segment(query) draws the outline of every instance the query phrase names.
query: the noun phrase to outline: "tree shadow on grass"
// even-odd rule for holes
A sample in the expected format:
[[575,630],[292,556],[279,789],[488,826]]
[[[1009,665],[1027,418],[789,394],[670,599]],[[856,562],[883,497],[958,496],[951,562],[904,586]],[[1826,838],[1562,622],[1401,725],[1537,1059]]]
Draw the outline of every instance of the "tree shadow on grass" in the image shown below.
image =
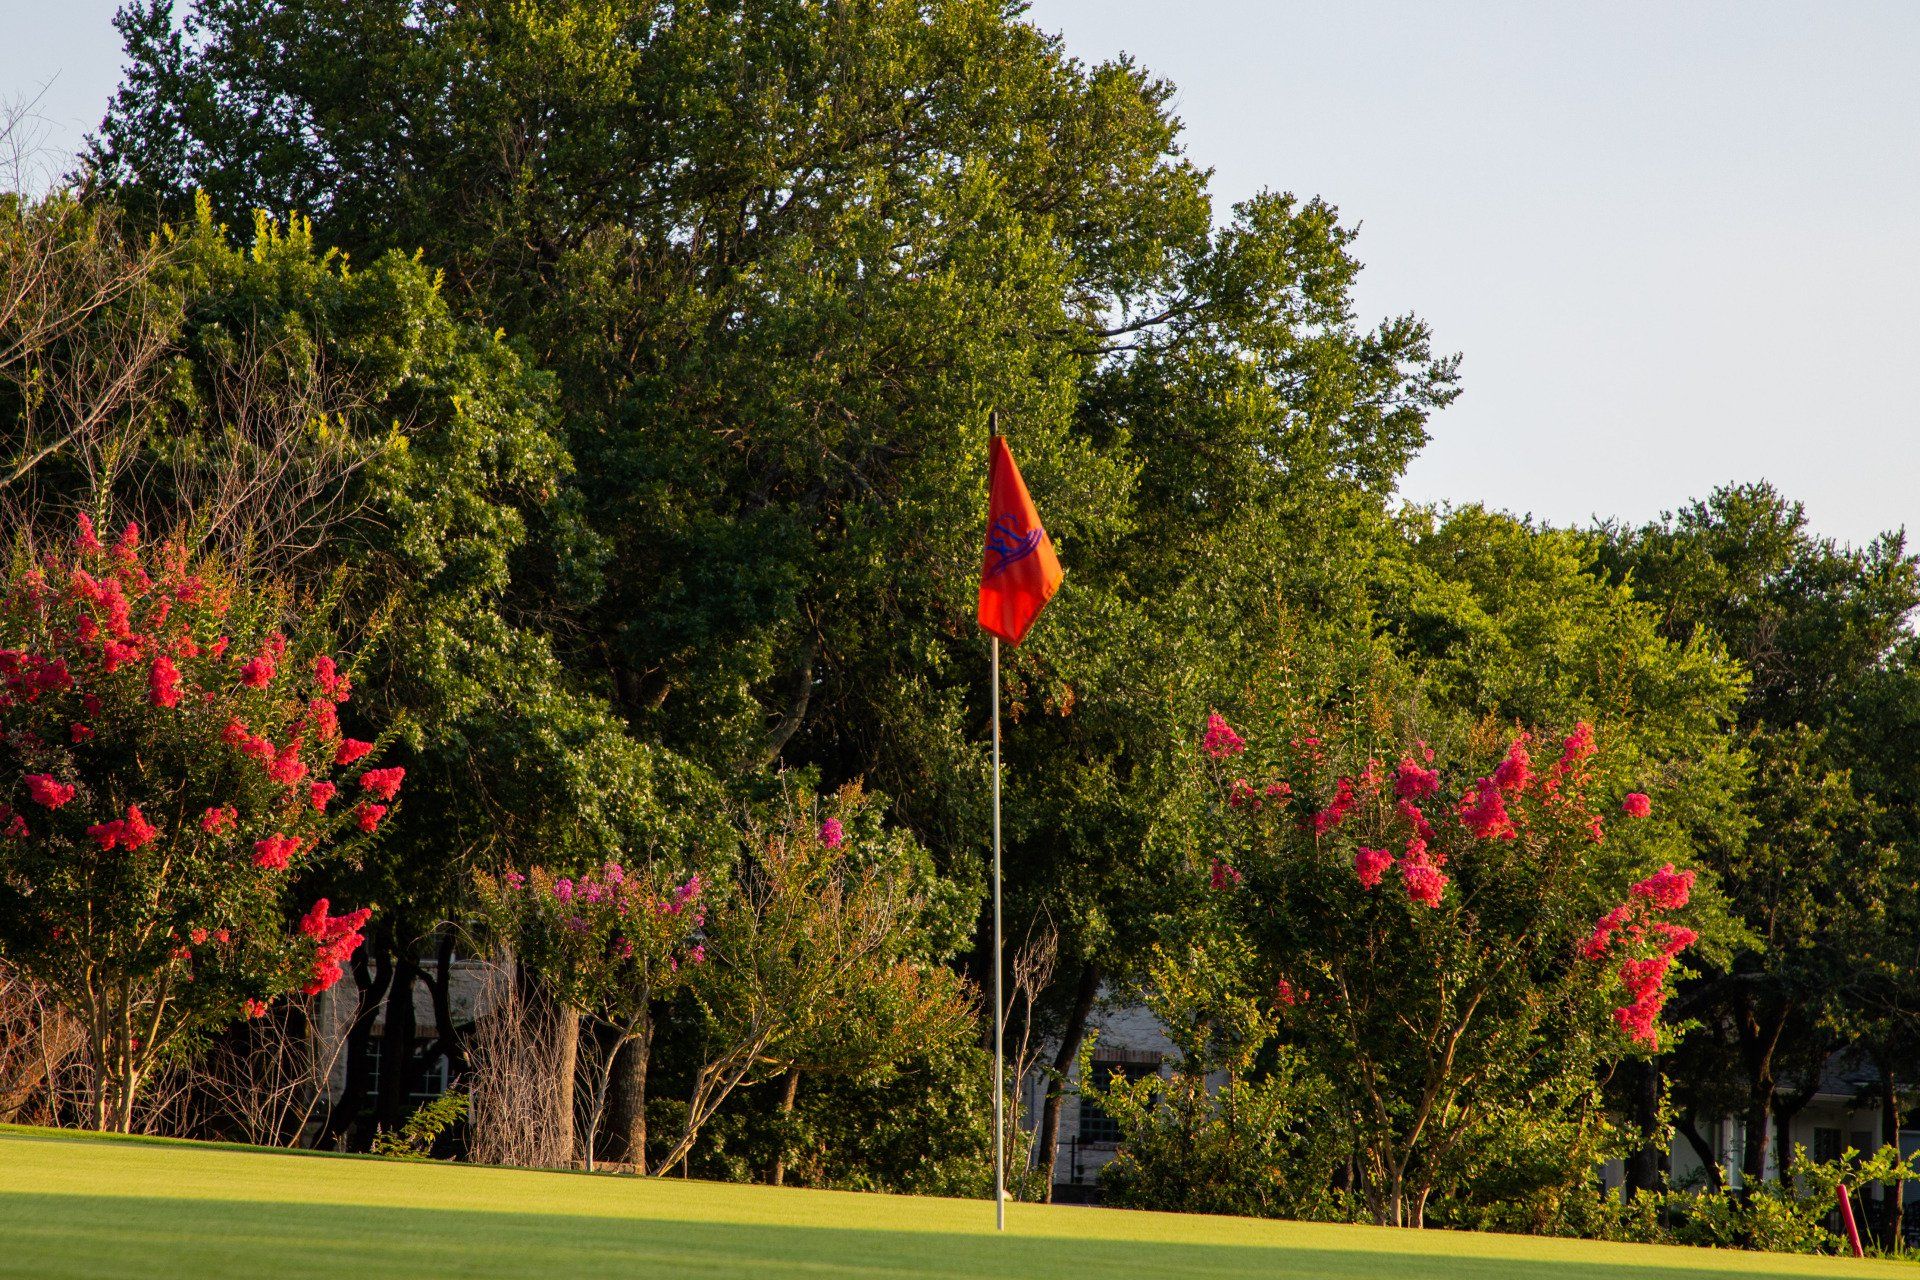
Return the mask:
[[277,1280],[281,1277],[424,1280],[429,1277],[540,1278],[580,1276],[710,1280],[812,1276],[954,1280],[1042,1280],[1071,1275],[1114,1275],[1202,1280],[1322,1278],[1368,1280],[1625,1280],[1627,1276],[1751,1277],[1747,1268],[1675,1269],[1611,1262],[1473,1258],[1268,1246],[1206,1245],[1014,1235],[1003,1236],[480,1211],[148,1197],[0,1194],[0,1276],[58,1280],[85,1277],[188,1277],[192,1280]]

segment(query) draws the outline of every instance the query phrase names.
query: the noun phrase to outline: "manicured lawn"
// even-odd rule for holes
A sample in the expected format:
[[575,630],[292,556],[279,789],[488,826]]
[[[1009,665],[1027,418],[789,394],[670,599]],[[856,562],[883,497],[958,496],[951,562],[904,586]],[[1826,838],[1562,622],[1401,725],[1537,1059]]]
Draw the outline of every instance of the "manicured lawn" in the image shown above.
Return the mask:
[[667,1278],[833,1276],[876,1277],[1363,1277],[1367,1280],[1424,1280],[1428,1277],[1575,1280],[1644,1276],[1920,1276],[1906,1265],[1431,1232],[1415,1233],[1063,1207],[1010,1206],[1008,1234],[996,1237],[986,1203],[293,1155],[199,1145],[130,1141],[0,1127],[0,1277],[352,1278],[641,1276]]

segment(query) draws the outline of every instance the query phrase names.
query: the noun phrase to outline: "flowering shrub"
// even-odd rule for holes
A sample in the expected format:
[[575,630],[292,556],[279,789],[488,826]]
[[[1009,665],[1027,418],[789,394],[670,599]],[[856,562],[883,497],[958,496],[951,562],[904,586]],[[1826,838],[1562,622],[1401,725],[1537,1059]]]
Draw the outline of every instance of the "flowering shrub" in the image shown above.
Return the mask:
[[[1206,908],[1263,956],[1280,1038],[1330,1083],[1336,1116],[1358,1157],[1359,1191],[1377,1222],[1420,1226],[1435,1180],[1466,1142],[1503,1112],[1548,1095],[1590,1099],[1597,1070],[1611,1057],[1658,1047],[1658,1021],[1678,958],[1697,936],[1672,917],[1690,904],[1695,875],[1668,864],[1647,874],[1651,800],[1608,775],[1594,728],[1578,723],[1546,754],[1535,735],[1468,726],[1447,756],[1412,734],[1383,740],[1377,726],[1242,735],[1215,713],[1198,746],[1198,873],[1216,891],[1229,879],[1236,892],[1209,894]],[[1602,811],[1617,807],[1627,817],[1610,827]]]
[[[539,866],[499,875],[476,873],[480,904],[489,929],[538,980],[569,1017],[583,1017],[611,1034],[615,1049],[627,1049],[636,1064],[635,1078],[643,1086],[653,1038],[653,1006],[690,982],[707,961],[706,927],[711,895],[699,872],[673,872],[660,863],[629,868],[611,860],[588,874],[557,875]],[[593,1164],[592,1136],[608,1099],[616,1053],[602,1054],[589,1090],[586,1163]],[[644,1152],[644,1127],[636,1144]]]
[[[934,938],[964,928],[966,902],[934,876],[930,856],[907,836],[882,829],[878,806],[851,784],[833,797],[834,814],[815,822],[813,797],[791,797],[777,821],[749,827],[750,855],[697,870],[662,861],[626,867],[611,862],[586,874],[558,875],[540,868],[476,878],[488,925],[562,1005],[609,1034],[597,1038],[625,1051],[626,1087],[637,1101],[625,1145],[642,1171],[670,1168],[688,1153],[701,1130],[733,1091],[754,1079],[797,1071],[874,1076],[918,1052],[944,1050],[973,1032],[972,1010],[957,976],[932,958],[955,945]],[[656,1019],[669,1007],[698,1013],[701,1027],[694,1062],[678,1064],[693,1077],[674,1129],[650,1154],[645,1102]],[[586,1114],[596,1121],[606,1101],[616,1054],[604,1053],[591,1073]]]
[[[277,995],[319,991],[339,978],[368,912],[331,916],[323,898],[295,925],[294,879],[371,829],[331,805],[343,754],[338,711],[352,691],[333,658],[281,630],[284,600],[207,564],[195,566],[179,545],[145,548],[131,524],[108,546],[83,516],[73,548],[33,561],[19,555],[0,589],[0,954],[49,987],[86,1028],[96,1076],[93,1121],[125,1129],[137,1091],[157,1061],[236,1018],[259,1016]],[[403,771],[389,768],[362,787],[391,800]]]

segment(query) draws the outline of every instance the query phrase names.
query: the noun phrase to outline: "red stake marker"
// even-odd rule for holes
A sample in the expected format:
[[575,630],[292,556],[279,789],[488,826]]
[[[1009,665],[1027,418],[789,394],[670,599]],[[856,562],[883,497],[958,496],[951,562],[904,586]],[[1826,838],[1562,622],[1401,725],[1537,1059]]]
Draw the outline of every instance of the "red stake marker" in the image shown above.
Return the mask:
[[1860,1235],[1847,1188],[1843,1183],[1836,1187],[1838,1207],[1853,1254],[1857,1259],[1864,1256]]

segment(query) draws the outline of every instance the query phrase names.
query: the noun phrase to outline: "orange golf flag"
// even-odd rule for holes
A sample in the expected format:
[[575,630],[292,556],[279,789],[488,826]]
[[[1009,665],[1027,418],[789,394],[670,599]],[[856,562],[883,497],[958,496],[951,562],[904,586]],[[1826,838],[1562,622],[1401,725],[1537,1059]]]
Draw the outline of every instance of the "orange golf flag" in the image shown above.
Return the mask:
[[1062,580],[1064,574],[1004,437],[996,434],[990,438],[989,506],[982,574],[979,588],[978,619],[981,628],[1017,647]]

